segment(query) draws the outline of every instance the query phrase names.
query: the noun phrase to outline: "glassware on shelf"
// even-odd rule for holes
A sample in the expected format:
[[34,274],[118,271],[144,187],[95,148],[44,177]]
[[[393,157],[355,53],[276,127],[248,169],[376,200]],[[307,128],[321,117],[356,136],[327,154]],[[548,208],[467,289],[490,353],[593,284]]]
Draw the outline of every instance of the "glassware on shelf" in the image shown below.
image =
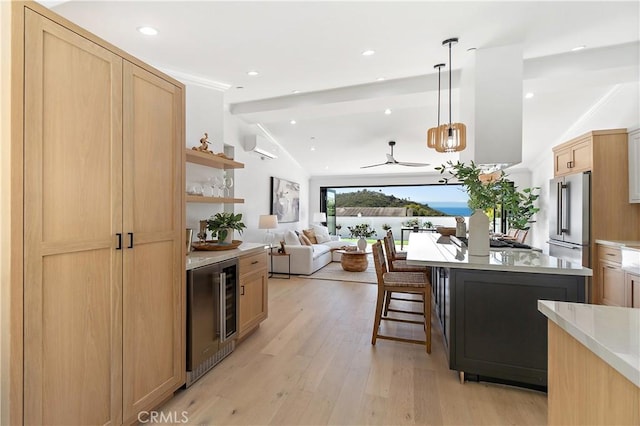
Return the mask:
[[231,193],[231,187],[232,189],[234,183],[232,178],[228,176],[225,175],[224,179],[223,177],[225,192],[225,196],[230,197]]
[[203,196],[203,188],[201,184],[193,182],[188,182],[186,188],[186,192],[188,195]]
[[224,179],[220,177],[216,176],[217,177],[214,177],[216,188],[218,189],[218,193],[217,196],[220,197],[224,197],[224,190],[225,186]]

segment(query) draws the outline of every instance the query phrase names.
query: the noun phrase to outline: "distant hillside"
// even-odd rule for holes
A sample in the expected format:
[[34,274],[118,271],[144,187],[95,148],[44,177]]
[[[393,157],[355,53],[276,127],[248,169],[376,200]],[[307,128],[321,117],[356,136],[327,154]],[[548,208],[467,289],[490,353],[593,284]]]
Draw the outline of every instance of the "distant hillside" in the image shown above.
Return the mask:
[[446,213],[432,208],[426,204],[413,202],[409,200],[396,197],[392,195],[387,195],[379,192],[371,191],[364,189],[355,192],[336,194],[336,207],[409,207],[413,209],[413,216],[448,216]]

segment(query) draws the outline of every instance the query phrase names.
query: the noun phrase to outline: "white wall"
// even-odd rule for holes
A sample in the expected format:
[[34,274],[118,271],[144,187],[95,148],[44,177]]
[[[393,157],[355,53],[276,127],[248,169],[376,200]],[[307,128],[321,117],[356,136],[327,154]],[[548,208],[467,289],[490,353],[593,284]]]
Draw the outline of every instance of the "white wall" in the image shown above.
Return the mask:
[[275,232],[281,232],[287,229],[300,230],[307,227],[310,219],[308,202],[309,198],[309,174],[281,148],[277,159],[262,159],[258,154],[251,152],[246,152],[243,147],[245,136],[253,134],[262,134],[258,128],[252,125],[248,125],[238,118],[226,112],[225,117],[225,143],[235,145],[236,160],[245,164],[245,168],[236,171],[236,196],[245,199],[244,204],[235,204],[235,211],[243,214],[243,219],[247,228],[243,234],[242,240],[253,242],[262,242],[266,231],[258,229],[258,220],[260,215],[270,214],[270,194],[271,188],[270,177],[276,177],[295,182],[300,184],[300,221],[292,223],[281,223]]
[[[290,229],[302,229],[308,225],[309,175],[293,159],[283,152],[275,159],[263,159],[255,153],[245,151],[243,145],[246,136],[252,134],[262,134],[257,127],[248,125],[229,113],[224,104],[224,92],[215,88],[186,82],[186,147],[191,148],[198,145],[205,131],[211,144],[208,148],[216,153],[233,151],[233,159],[244,164],[245,168],[225,171],[234,181],[231,196],[246,200],[241,204],[228,204],[186,203],[187,227],[194,229],[194,240],[199,228],[199,221],[222,211],[230,211],[243,214],[243,221],[248,228],[241,235],[236,232],[234,238],[250,242],[262,242],[266,231],[257,229],[259,215],[270,214],[270,177],[274,176],[295,182],[300,183],[300,222],[281,224],[278,230]],[[186,182],[206,185],[209,177],[225,175],[224,171],[195,164],[187,163],[186,174]]]

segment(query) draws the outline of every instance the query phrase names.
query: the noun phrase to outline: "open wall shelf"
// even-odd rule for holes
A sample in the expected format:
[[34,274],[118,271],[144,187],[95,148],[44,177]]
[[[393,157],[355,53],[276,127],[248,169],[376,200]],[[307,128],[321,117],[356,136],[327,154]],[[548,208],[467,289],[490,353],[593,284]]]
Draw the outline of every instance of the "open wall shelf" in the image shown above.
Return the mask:
[[212,154],[203,153],[195,150],[190,149],[186,149],[186,162],[193,163],[215,168],[222,169],[233,169],[244,168],[244,164],[233,160],[229,160]]

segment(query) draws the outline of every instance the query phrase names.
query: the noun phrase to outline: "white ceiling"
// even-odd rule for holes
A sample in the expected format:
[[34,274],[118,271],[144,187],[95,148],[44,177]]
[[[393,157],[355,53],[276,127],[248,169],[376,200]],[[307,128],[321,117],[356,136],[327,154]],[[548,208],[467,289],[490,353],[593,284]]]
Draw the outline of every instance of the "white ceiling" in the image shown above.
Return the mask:
[[[432,167],[419,169],[396,166],[360,170],[361,165],[384,162],[389,140],[396,140],[395,156],[398,161],[427,162],[437,165],[458,156],[439,154],[424,147],[426,129],[436,125],[436,98],[437,78],[432,65],[447,61],[447,50],[440,43],[449,37],[459,37],[460,43],[453,47],[453,119],[458,113],[456,82],[471,47],[480,49],[520,43],[523,48],[524,69],[523,92],[535,92],[533,99],[523,99],[523,166],[531,167],[555,145],[586,126],[602,128],[639,125],[640,2],[636,1],[443,2],[425,1],[347,2],[273,1],[193,2],[179,1],[147,2],[102,1],[98,2],[67,1],[49,3],[56,12],[158,68],[229,85],[224,97],[232,113],[249,123],[260,123],[280,146],[289,152],[311,175],[392,174],[433,171]],[[146,25],[158,28],[158,36],[142,36],[135,28]],[[367,48],[377,51],[372,57],[360,55]],[[249,77],[248,70],[259,70],[260,76]],[[572,47],[586,45],[581,52],[570,52]],[[393,109],[389,116],[382,112],[387,108]],[[445,73],[442,84],[449,82]]]

